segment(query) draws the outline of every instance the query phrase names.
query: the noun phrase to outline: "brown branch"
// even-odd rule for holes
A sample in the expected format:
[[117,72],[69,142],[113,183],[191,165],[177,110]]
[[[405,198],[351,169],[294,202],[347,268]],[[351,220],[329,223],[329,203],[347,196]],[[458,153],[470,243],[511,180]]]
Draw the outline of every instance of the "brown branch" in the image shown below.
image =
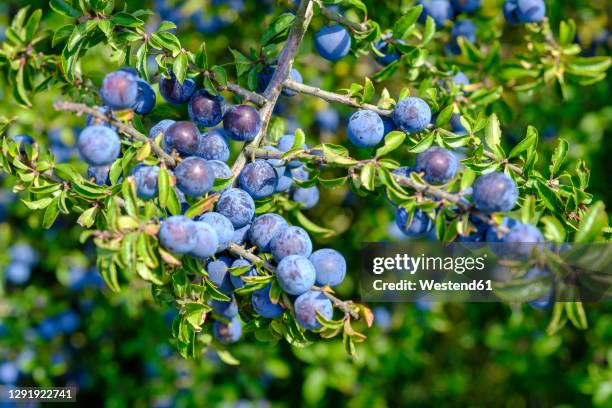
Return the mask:
[[[228,248],[229,251],[238,256],[252,263],[262,264],[262,266],[272,274],[276,274],[276,266],[247,250],[243,247],[233,243],[231,243]],[[359,320],[359,314],[352,308],[353,302],[351,301],[343,301],[331,294],[323,288],[314,285],[311,289],[314,290],[319,291],[325,295],[333,304],[345,313],[350,314],[354,319]]]
[[288,78],[293,62],[295,56],[313,15],[313,0],[302,0],[295,19],[290,30],[288,37],[280,55],[278,64],[270,81],[263,95],[266,100],[266,102],[259,112],[262,119],[262,125],[260,131],[252,141],[243,150],[237,158],[232,168],[232,172],[235,178],[234,183],[236,182],[239,174],[246,164],[247,160],[246,148],[251,147],[258,147],[265,137],[272,113],[282,89],[283,82]]
[[245,103],[249,101],[259,106],[264,106],[267,100],[263,96],[258,93],[243,88],[236,84],[232,83],[229,83],[225,86],[220,86],[220,90],[225,90],[231,92],[244,98]]
[[285,87],[300,93],[306,94],[318,97],[329,102],[335,102],[356,108],[372,110],[381,116],[390,117],[392,114],[392,110],[383,109],[378,107],[378,106],[366,103],[361,103],[346,95],[343,95],[331,92],[312,86],[299,83],[289,78],[284,83]]
[[136,129],[112,117],[110,117],[97,109],[88,106],[84,104],[71,102],[60,102],[54,102],[54,108],[59,111],[70,111],[79,114],[87,114],[115,126],[120,132],[125,134],[135,140],[150,144],[153,152],[164,162],[170,167],[174,167],[176,164],[175,158],[168,154],[155,143],[145,135],[141,133]]
[[360,23],[354,22],[348,19],[341,14],[329,9],[319,0],[317,0],[317,3],[320,8],[320,14],[329,20],[334,21],[344,26],[349,27],[352,31],[364,32],[368,30],[368,23]]

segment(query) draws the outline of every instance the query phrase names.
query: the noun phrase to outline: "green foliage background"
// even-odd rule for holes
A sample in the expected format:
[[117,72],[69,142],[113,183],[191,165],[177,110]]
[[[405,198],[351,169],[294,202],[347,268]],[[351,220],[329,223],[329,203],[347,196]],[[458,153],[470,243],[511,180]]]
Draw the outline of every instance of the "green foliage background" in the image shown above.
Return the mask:
[[[80,230],[70,217],[61,218],[53,231],[40,229],[41,214],[32,212],[16,201],[6,222],[0,226],[0,262],[7,263],[7,247],[16,242],[27,240],[39,251],[41,260],[28,286],[21,288],[5,288],[0,282],[0,319],[8,331],[0,336],[0,361],[15,358],[27,348],[34,351],[33,360],[23,363],[24,384],[45,386],[79,382],[79,402],[115,406],[208,406],[234,406],[239,400],[257,406],[352,406],[356,407],[433,406],[612,406],[612,321],[610,304],[588,305],[589,328],[583,332],[569,326],[553,334],[546,334],[550,313],[533,310],[525,305],[485,304],[382,305],[392,313],[392,325],[386,329],[376,325],[367,332],[368,340],[358,345],[358,357],[346,356],[340,340],[323,341],[302,349],[282,343],[264,345],[249,337],[231,347],[232,356],[210,352],[193,360],[183,360],[169,344],[168,312],[153,303],[148,285],[134,285],[118,294],[90,289],[78,294],[67,289],[66,276],[71,265],[92,265],[94,254],[79,243]],[[512,146],[523,137],[527,124],[537,127],[542,134],[540,158],[550,157],[559,136],[569,141],[569,164],[583,158],[591,170],[591,192],[610,209],[612,165],[610,75],[603,81],[587,87],[568,87],[565,100],[554,87],[519,93],[505,100],[509,109],[501,117],[504,146]],[[316,240],[317,246],[330,246],[341,251],[349,259],[349,277],[337,290],[343,298],[358,298],[358,252],[362,241],[387,241],[393,212],[383,199],[362,201],[343,190],[326,190],[321,202],[308,216],[317,223],[341,232],[333,238]],[[178,34],[185,47],[195,51],[205,39],[209,60],[219,64],[233,61],[226,48],[245,50],[255,45],[271,15],[257,1],[247,1],[247,9],[239,15],[231,15],[232,24],[213,34],[202,35],[189,26],[180,27]],[[51,105],[62,93],[54,89],[35,95],[30,110],[13,102],[11,86],[3,82],[0,86],[0,115],[20,118],[9,130],[9,135],[32,134],[41,144],[50,130],[60,128],[67,142],[74,137],[73,128],[83,126],[83,119],[54,111]],[[379,69],[370,57],[348,58],[332,66],[306,51],[296,65],[307,82],[331,89],[344,88]],[[548,15],[554,28],[561,18],[575,18],[581,43],[586,44],[610,23],[605,1],[548,2]],[[343,125],[337,135],[321,134],[314,123],[315,112],[327,105],[313,97],[301,96],[280,101],[284,117],[299,124],[311,139],[334,143],[345,138]],[[68,307],[80,311],[82,322],[78,333],[48,342],[38,338],[25,341],[26,333],[44,318]],[[89,50],[81,69],[96,87],[106,73],[116,68],[101,47]],[[368,1],[371,17],[380,22],[391,22],[410,1]],[[62,25],[62,18],[50,11],[45,1],[30,1],[31,9],[43,9],[42,24],[53,29]],[[4,1],[1,20],[4,25],[25,2]],[[484,16],[499,18],[500,1],[485,1]],[[504,33],[521,45],[521,28]],[[143,7],[142,2],[126,1],[128,11]],[[302,48],[313,49],[311,29]],[[65,356],[63,363],[54,363],[53,356],[59,353]],[[401,88],[401,75],[398,82],[388,86]],[[339,106],[343,116],[352,111]],[[603,55],[611,49],[607,48],[595,50]],[[271,8],[277,12],[283,9],[283,4]],[[187,1],[186,9],[199,3]],[[483,30],[479,36],[496,35]],[[484,17],[478,27],[487,25]]]

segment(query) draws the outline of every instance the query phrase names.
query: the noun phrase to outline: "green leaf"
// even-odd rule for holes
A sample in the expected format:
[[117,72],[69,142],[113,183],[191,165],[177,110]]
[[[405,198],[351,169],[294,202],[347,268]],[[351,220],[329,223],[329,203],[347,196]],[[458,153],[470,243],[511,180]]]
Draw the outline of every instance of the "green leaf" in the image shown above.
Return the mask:
[[264,46],[273,43],[277,43],[282,41],[286,38],[289,28],[295,19],[295,15],[291,13],[286,12],[277,16],[272,22],[264,34],[261,41]]
[[370,162],[362,167],[360,175],[361,182],[364,187],[368,190],[373,191],[375,186],[376,172],[376,168],[374,163]]
[[605,207],[603,202],[599,201],[589,208],[589,209],[584,215],[575,237],[574,242],[579,243],[586,243],[591,242],[597,238],[608,223]]
[[399,131],[391,131],[385,136],[384,141],[384,145],[376,150],[375,157],[380,157],[386,155],[390,153],[402,145],[406,138],[406,133]]
[[438,115],[438,116],[436,120],[436,126],[441,127],[447,124],[450,120],[452,116],[454,109],[454,105],[452,104],[444,108]]
[[51,9],[57,13],[66,17],[75,18],[81,15],[81,13],[73,7],[72,1],[56,0],[50,0],[49,5]]
[[423,5],[418,5],[415,7],[411,8],[402,16],[396,21],[393,27],[393,38],[397,40],[404,39],[407,33],[414,25],[421,14],[423,9]]
[[202,214],[206,212],[212,208],[218,196],[210,196],[200,200],[194,204],[185,212],[185,216],[191,218],[195,217]]
[[[323,152],[325,161],[330,164],[335,164],[340,166],[347,167],[353,166],[358,163],[356,160],[345,156],[345,155],[339,153],[339,149],[335,149],[335,145],[323,144],[322,147]],[[345,154],[348,155],[348,152]]]
[[295,215],[298,222],[304,229],[312,234],[312,235],[320,237],[330,237],[335,235],[335,231],[330,229],[325,228],[317,225],[307,218],[301,211],[296,211]]
[[512,158],[517,156],[524,151],[531,149],[536,147],[538,139],[538,134],[537,130],[533,127],[529,126],[527,130],[526,137],[513,148],[508,155],[508,158]]
[[585,312],[583,307],[582,302],[565,302],[565,309],[567,316],[574,326],[580,330],[584,330],[588,328],[588,324]]
[[238,51],[231,48],[229,48],[230,52],[233,54],[237,75],[239,77],[250,70],[252,62],[248,58]]
[[204,70],[208,69],[208,62],[206,48],[206,43],[202,42],[195,56],[195,64],[200,68]]
[[434,140],[434,133],[429,133],[408,150],[412,153],[420,153],[428,149],[432,144]]
[[170,176],[168,171],[165,167],[161,167],[158,173],[158,197],[159,203],[162,208],[166,208],[168,206],[169,196],[171,188],[170,183]]
[[424,33],[423,34],[423,39],[421,42],[422,46],[424,46],[428,44],[433,38],[436,29],[435,22],[431,16],[427,16]]
[[43,227],[46,229],[50,228],[53,225],[59,214],[59,210],[58,203],[59,199],[55,198],[53,202],[48,205],[45,211],[43,218]]
[[544,224],[544,230],[543,234],[547,241],[554,242],[565,242],[566,234],[564,227],[561,223],[556,217],[552,216],[545,216],[540,219],[540,223]]
[[227,86],[228,82],[227,77],[227,73],[223,67],[216,65],[211,68],[211,70],[214,74],[215,79],[220,85],[224,87]]
[[129,215],[134,217],[137,216],[137,209],[135,189],[133,177],[126,177],[122,183],[122,194],[124,201],[124,207],[126,211]]
[[362,100],[363,102],[367,102],[371,101],[375,94],[375,89],[373,84],[371,80],[367,77],[366,76],[363,89],[362,96]]
[[181,52],[175,59],[173,65],[173,72],[177,78],[178,82],[182,84],[185,81],[186,77],[188,62],[188,57],[186,53]]
[[42,12],[40,9],[36,9],[30,16],[25,26],[25,39],[28,43],[32,40],[41,20]]
[[177,193],[175,189],[174,188],[170,188],[169,190],[167,206],[168,209],[172,215],[180,215],[182,212],[182,207]]
[[554,190],[544,181],[539,180],[536,185],[536,187],[539,193],[539,197],[543,202],[548,209],[554,213],[563,213],[565,210],[565,206],[563,202],[560,198],[558,192]]
[[111,16],[111,20],[115,25],[127,27],[138,27],[143,25],[145,23],[141,19],[136,17],[131,14],[125,12],[121,12]]
[[564,161],[567,154],[568,149],[569,145],[567,141],[559,137],[558,143],[551,159],[551,163],[549,167],[550,175],[553,176],[557,172]]
[[229,365],[239,365],[240,361],[233,356],[229,351],[225,350],[217,350],[217,353],[220,359],[220,360]]
[[488,124],[485,129],[485,140],[488,147],[495,153],[498,158],[503,158],[503,153],[500,148],[501,138],[501,128],[499,120],[496,114],[494,112],[489,118]]
[[82,226],[82,227],[87,228],[91,227],[95,221],[96,216],[98,209],[97,205],[88,209],[81,214],[77,220],[77,223]]

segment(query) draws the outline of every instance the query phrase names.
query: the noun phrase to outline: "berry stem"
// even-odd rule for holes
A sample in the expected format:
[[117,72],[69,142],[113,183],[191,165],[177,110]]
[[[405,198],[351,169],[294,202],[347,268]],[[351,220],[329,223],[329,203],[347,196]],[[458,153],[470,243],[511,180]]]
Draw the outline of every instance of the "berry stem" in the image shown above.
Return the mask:
[[295,19],[292,25],[285,44],[280,54],[278,64],[270,81],[263,95],[266,101],[260,111],[262,119],[262,125],[260,131],[252,141],[245,147],[237,158],[232,168],[233,177],[236,184],[239,174],[246,164],[248,156],[246,148],[259,146],[267,133],[267,129],[272,113],[283,87],[283,83],[289,76],[295,56],[301,43],[313,16],[313,0],[302,0]]
[[176,163],[175,159],[167,153],[145,135],[139,132],[137,129],[109,116],[102,112],[85,104],[70,102],[61,102],[54,102],[54,108],[59,111],[70,111],[79,114],[87,114],[103,121],[105,121],[114,126],[121,132],[129,136],[133,139],[145,143],[150,143],[152,151],[165,163],[170,167],[174,167]]
[[284,81],[285,87],[294,91],[318,97],[329,102],[335,102],[356,108],[372,110],[381,116],[390,117],[393,112],[390,110],[382,109],[375,105],[364,103],[360,103],[354,99],[346,95],[343,95],[327,91],[320,88],[299,83],[289,78]]
[[[262,266],[272,274],[276,274],[276,267],[267,261],[247,250],[243,247],[233,243],[231,243],[228,248],[229,251],[238,256],[252,263],[262,264]],[[352,308],[353,302],[351,301],[343,301],[333,295],[323,288],[314,285],[311,289],[314,290],[319,291],[325,295],[334,305],[345,313],[350,315],[353,319],[358,320],[360,315]]]

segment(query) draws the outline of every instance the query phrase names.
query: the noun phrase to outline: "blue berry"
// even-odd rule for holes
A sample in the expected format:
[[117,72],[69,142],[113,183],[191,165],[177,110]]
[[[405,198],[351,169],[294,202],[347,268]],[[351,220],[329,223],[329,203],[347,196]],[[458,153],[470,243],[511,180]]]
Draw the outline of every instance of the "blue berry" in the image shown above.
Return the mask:
[[204,89],[200,89],[193,94],[190,99],[188,105],[188,113],[191,120],[201,126],[210,127],[215,126],[221,122],[226,110],[226,104],[224,98],[219,95],[212,95]]
[[315,34],[315,47],[318,53],[324,58],[331,61],[336,61],[347,55],[350,50],[351,44],[351,38],[348,31],[342,26],[338,24],[335,24],[331,26],[324,26]]
[[97,125],[87,127],[80,133],[77,145],[79,151],[84,160],[89,164],[95,166],[107,165],[113,163],[115,159],[119,156],[120,150],[120,139],[116,132],[110,128]]
[[431,110],[428,104],[423,99],[416,97],[408,97],[399,101],[393,111],[393,119],[397,127],[406,132],[417,132],[426,128],[429,124],[431,120]]
[[171,71],[170,73],[170,77],[161,76],[159,83],[159,90],[162,97],[168,102],[172,104],[181,104],[187,102],[193,94],[196,86],[194,81],[190,78],[186,78],[182,85]]
[[319,189],[315,186],[304,188],[298,187],[293,190],[291,195],[291,199],[296,202],[299,203],[301,208],[306,209],[310,209],[316,206],[319,200],[320,196]]
[[19,377],[19,369],[16,363],[12,361],[7,361],[0,364],[0,383],[7,385],[15,385]]
[[384,124],[380,116],[376,112],[369,110],[359,110],[351,115],[347,127],[349,140],[356,146],[362,148],[375,146],[381,141],[384,135]]
[[544,19],[546,11],[546,5],[544,0],[506,0],[503,7],[505,19],[509,24],[532,23],[538,22]]
[[290,226],[280,230],[272,239],[270,243],[270,250],[274,258],[278,262],[290,255],[300,255],[308,258],[312,252],[312,242],[306,231],[300,227],[294,226]]
[[451,0],[453,7],[457,13],[465,12],[468,13],[473,13],[477,11],[481,6],[481,0]]
[[346,262],[344,257],[338,251],[328,248],[324,248],[313,252],[309,258],[315,269],[316,273],[316,284],[323,286],[327,285],[332,286],[338,285],[344,280],[346,272]]
[[467,134],[467,129],[461,124],[460,117],[458,114],[453,113],[451,116],[450,122],[451,128],[453,132],[454,133],[458,135],[463,135]]
[[270,243],[273,237],[280,231],[287,227],[288,225],[284,218],[277,214],[272,213],[268,213],[257,217],[251,225],[249,236],[250,243],[258,247],[260,252],[270,252]]
[[277,181],[277,175],[275,170],[266,160],[257,160],[248,164],[242,169],[238,180],[241,188],[248,193],[255,199],[262,199],[271,195],[275,192]]
[[16,285],[20,285],[26,283],[30,279],[31,273],[31,267],[29,264],[22,262],[18,262],[12,261],[7,267],[5,272],[6,278],[8,282]]
[[515,205],[518,198],[518,189],[514,180],[505,174],[500,172],[494,172],[480,176],[473,185],[473,197],[474,203],[478,209],[486,213],[510,211]]
[[432,222],[426,213],[418,209],[414,212],[411,222],[408,225],[409,215],[405,208],[399,207],[396,212],[396,224],[405,235],[410,236],[416,236],[421,235],[429,231],[432,227]]
[[190,252],[190,255],[200,259],[206,259],[218,252],[219,242],[218,233],[217,235],[216,229],[207,223],[199,221],[195,222],[196,226],[196,243],[194,247]]
[[177,186],[185,195],[192,197],[199,197],[210,191],[213,186],[215,178],[212,168],[209,165],[206,160],[198,157],[188,157],[179,163],[175,170]]
[[540,231],[534,226],[520,223],[516,223],[510,230],[510,231],[503,236],[501,240],[502,243],[511,245],[503,245],[504,253],[502,256],[509,259],[526,259],[534,247],[535,246],[530,244],[539,244],[544,242],[544,239]]
[[304,293],[297,298],[294,303],[295,318],[298,324],[302,327],[309,330],[315,330],[320,328],[321,326],[317,319],[317,312],[319,313],[327,319],[331,319],[333,315],[333,309],[330,300],[322,293],[318,291],[313,291],[311,290]]
[[23,263],[29,265],[35,265],[38,261],[38,255],[36,251],[29,244],[25,243],[19,243],[11,246],[9,250],[10,254],[10,260],[13,262],[18,262]]
[[231,267],[232,261],[229,257],[222,256],[215,260],[209,262],[206,268],[207,273],[209,278],[221,292],[227,295],[231,294],[234,288],[231,282],[230,274],[227,270]]
[[453,153],[443,148],[437,147],[432,147],[419,154],[416,161],[416,171],[425,173],[424,180],[432,184],[444,184],[451,180],[455,175],[457,171],[458,163],[457,159]]
[[388,331],[392,325],[392,316],[387,308],[381,306],[373,307],[374,320],[374,324],[384,331]]
[[459,235],[457,238],[457,242],[484,242],[486,239],[486,235],[489,230],[489,225],[480,219],[470,215],[469,219],[476,231],[471,232],[468,236],[463,236]]
[[158,166],[144,165],[137,165],[132,172],[136,182],[136,190],[138,197],[139,197],[145,200],[149,200],[155,198],[158,194],[158,180],[159,168]]
[[298,167],[300,168],[295,168],[290,170],[291,176],[294,180],[304,181],[308,180],[310,176],[307,170],[306,170],[302,167]]
[[[281,152],[285,153],[291,150],[293,146],[296,137],[292,134],[287,134],[280,138],[278,142],[277,147]],[[287,163],[287,167],[291,169],[296,168],[301,166],[303,164],[297,159],[295,159]],[[306,144],[302,144],[301,149],[308,149],[308,146]]]
[[[211,168],[213,172],[215,179],[225,179],[232,178],[233,174],[231,170],[227,164],[221,161],[217,160],[208,160],[208,164]],[[228,188],[227,186],[224,188],[219,188],[215,189],[215,188],[211,189],[212,192],[218,192],[226,190]]]
[[238,315],[238,306],[236,300],[233,295],[230,301],[226,301],[212,300],[212,307],[215,313],[226,319],[230,319]]
[[234,228],[230,220],[223,215],[217,212],[206,212],[198,218],[198,221],[205,223],[211,226],[217,234],[218,240],[218,246],[215,252],[220,252],[226,249],[232,241],[234,233]]
[[[554,301],[554,288],[551,284],[551,286],[546,292],[536,299],[528,302],[530,306],[536,309],[547,309],[551,308]],[[537,279],[543,277],[547,277],[551,276],[550,270],[534,267],[528,270],[524,277],[525,280],[532,280]]]
[[[99,125],[109,127],[115,130],[117,129],[108,122],[109,121],[99,119],[98,117],[87,114],[85,121],[85,126],[87,127],[93,125]],[[102,106],[95,109],[108,117],[115,118],[115,116],[112,112],[111,108],[107,106]]]
[[[284,161],[280,159],[276,159],[272,158],[273,159],[265,159],[274,169],[276,173],[277,178],[277,182],[275,190],[275,193],[283,192],[287,190],[291,187],[292,181],[291,174],[287,169]],[[264,146],[263,149],[268,150],[274,152],[280,152],[278,149],[272,146]]]
[[213,334],[216,339],[222,343],[227,344],[233,343],[239,340],[242,334],[242,326],[240,322],[237,317],[233,317],[229,323],[218,321],[213,322]]
[[237,141],[252,141],[261,129],[262,123],[258,110],[251,106],[247,105],[236,105],[228,110],[223,119],[223,123],[224,129],[229,137]]
[[200,140],[200,144],[197,155],[208,160],[219,160],[223,162],[228,162],[230,155],[230,149],[228,141],[224,131],[221,129],[214,129],[204,134]]
[[191,251],[195,248],[197,241],[197,227],[194,221],[181,215],[170,216],[162,223],[158,234],[161,245],[171,251],[181,254],[185,254]]
[[[485,238],[487,242],[491,243],[502,242],[502,237],[499,233],[497,229],[493,227],[489,227],[486,232]],[[500,225],[505,228],[510,229],[520,223],[513,218],[504,217]]]
[[[393,44],[386,40],[378,40],[373,46],[384,56],[380,56],[374,53],[374,59],[380,64],[384,66],[388,65],[400,58],[400,55]],[[400,42],[404,42],[400,40]]]
[[110,185],[109,174],[111,166],[109,165],[104,165],[100,166],[89,166],[87,172],[87,177],[94,182],[99,185]]
[[279,262],[276,273],[277,280],[281,288],[287,293],[291,295],[300,295],[306,292],[315,284],[316,272],[313,265],[306,257],[299,255],[290,255],[285,257]]
[[435,22],[438,27],[443,26],[447,21],[451,20],[454,16],[454,11],[449,1],[447,0],[420,0],[419,3],[423,5],[423,11],[419,18],[419,22],[425,22],[426,17],[431,16]]
[[152,87],[145,81],[141,79],[137,79],[137,97],[135,102],[132,107],[137,114],[141,115],[145,115],[151,112],[155,106],[156,100],[156,96],[154,91]]
[[469,78],[463,73],[461,72],[456,73],[451,79],[452,82],[459,88],[467,86],[470,84]]
[[315,118],[316,123],[318,127],[322,130],[327,132],[334,133],[337,131],[340,121],[340,116],[337,110],[331,107],[329,107],[324,109],[317,112]]
[[235,228],[240,228],[250,223],[255,213],[255,205],[251,196],[246,192],[237,188],[230,188],[222,193],[216,207],[217,211],[228,218],[232,223]]
[[[230,274],[230,279],[235,289],[240,289],[245,285],[245,281],[241,277],[248,277],[257,276],[257,272],[255,268],[251,267],[241,274],[237,275]],[[238,259],[232,263],[232,268],[240,268],[248,266],[251,266],[251,263],[243,259]]]
[[194,123],[186,121],[180,121],[174,123],[168,127],[164,134],[164,147],[168,153],[171,153],[174,148],[183,157],[192,156],[197,154],[200,146],[200,132]]
[[80,318],[78,314],[71,310],[66,310],[68,311],[63,312],[56,317],[57,325],[58,329],[64,333],[69,334],[75,332],[78,328],[80,324]]
[[235,229],[232,240],[233,243],[240,245],[244,244],[247,240],[249,233],[251,225],[252,224],[248,224],[240,228]]
[[136,104],[138,96],[138,77],[124,71],[115,71],[106,75],[104,79],[100,90],[100,94],[104,104],[113,109],[118,109],[118,110],[131,108]]
[[458,43],[458,38],[461,37],[466,38],[464,39],[473,44],[476,40],[476,27],[471,20],[460,20],[455,23],[451,31],[451,41],[449,47],[450,51],[455,54],[460,54],[461,50]]
[[164,139],[164,135],[168,128],[175,123],[176,123],[176,121],[169,119],[165,119],[160,121],[150,129],[149,134],[149,138],[155,139],[160,135],[162,136],[162,140]]
[[264,287],[253,292],[252,297],[252,304],[255,311],[262,316],[266,318],[275,318],[283,314],[284,309],[278,304],[273,303],[270,298],[270,293],[271,285],[269,284]]

